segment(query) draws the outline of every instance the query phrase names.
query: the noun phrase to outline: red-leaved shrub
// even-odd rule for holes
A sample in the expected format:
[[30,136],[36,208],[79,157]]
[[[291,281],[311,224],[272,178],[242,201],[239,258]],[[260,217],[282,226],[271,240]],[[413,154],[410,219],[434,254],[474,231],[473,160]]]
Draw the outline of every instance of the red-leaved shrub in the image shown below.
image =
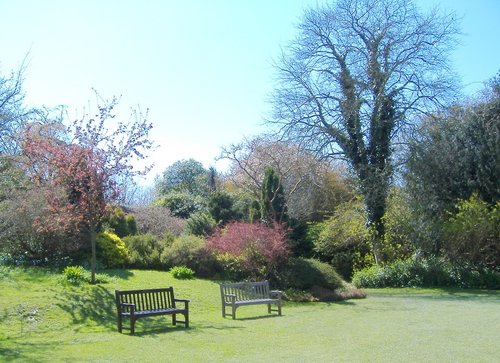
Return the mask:
[[281,224],[275,224],[270,226],[260,223],[253,224],[241,222],[231,222],[224,227],[216,230],[207,240],[207,245],[211,251],[220,256],[225,256],[226,260],[228,255],[234,258],[233,263],[237,262],[242,273],[248,277],[267,278],[281,264],[286,261],[290,253],[287,241],[287,229]]

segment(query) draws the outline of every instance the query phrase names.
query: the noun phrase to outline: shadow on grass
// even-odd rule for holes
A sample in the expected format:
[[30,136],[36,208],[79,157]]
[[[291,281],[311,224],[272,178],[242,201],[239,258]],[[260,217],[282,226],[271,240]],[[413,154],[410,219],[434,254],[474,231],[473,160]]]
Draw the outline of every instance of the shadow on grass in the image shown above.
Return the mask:
[[57,306],[70,315],[74,324],[82,324],[92,322],[109,329],[116,328],[116,323],[115,298],[113,294],[103,287],[99,285],[95,285],[81,289],[64,290],[61,294],[56,297],[58,301]]
[[[265,319],[269,319],[280,318],[283,316],[285,316],[285,314],[282,314],[282,316],[276,315],[258,315],[249,317],[245,317],[241,318],[236,317],[235,321],[248,321]],[[228,320],[232,320],[231,316],[229,316],[224,319]]]
[[128,279],[133,276],[134,276],[134,273],[126,269],[105,269],[107,270],[103,270],[102,272],[112,277],[116,277],[122,279]]
[[[0,347],[0,361],[4,362],[15,361],[26,362],[30,362],[34,361],[32,356],[38,356],[40,357],[47,352],[57,350],[60,344],[59,342],[47,343],[30,343],[23,340],[14,340],[10,343],[14,342],[14,348],[8,348]],[[41,357],[39,360],[37,361],[42,361]]]

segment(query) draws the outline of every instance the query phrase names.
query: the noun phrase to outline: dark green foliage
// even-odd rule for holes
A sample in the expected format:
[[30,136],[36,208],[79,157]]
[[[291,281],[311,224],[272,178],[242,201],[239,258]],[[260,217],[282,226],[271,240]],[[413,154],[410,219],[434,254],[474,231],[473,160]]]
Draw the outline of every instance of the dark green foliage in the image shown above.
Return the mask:
[[229,194],[225,192],[221,191],[217,191],[210,194],[208,202],[208,210],[211,215],[215,221],[219,224],[225,224],[231,220],[237,220],[243,217],[242,214],[235,210],[234,201],[233,197]]
[[439,114],[425,121],[420,129],[418,139],[411,145],[408,160],[408,170],[406,177],[409,190],[413,199],[413,204],[419,213],[424,215],[429,219],[437,218],[446,219],[448,212],[454,210],[458,200],[466,200],[476,193],[481,199],[492,205],[500,200],[500,190],[498,178],[500,174],[500,95],[494,92],[490,97],[472,105],[461,105],[450,108]]
[[307,290],[315,287],[319,287],[333,290],[338,289],[343,287],[344,281],[331,265],[314,259],[296,258],[290,258],[288,262],[282,267],[279,276],[279,282],[281,286],[288,288],[293,288],[301,290]]
[[134,216],[131,214],[125,214],[121,208],[117,207],[113,208],[107,221],[105,222],[110,229],[118,236],[122,238],[129,235],[133,235],[137,233],[137,225]]
[[186,225],[186,233],[191,234],[198,236],[206,236],[211,234],[217,225],[216,222],[209,213],[205,212],[197,212],[192,214],[187,220]]
[[315,230],[312,223],[310,224],[294,219],[290,219],[288,223],[291,230],[289,234],[289,242],[292,254],[292,255],[296,256],[305,257],[312,257],[313,253],[314,242],[317,236],[316,234],[310,230]]
[[171,268],[170,269],[169,271],[175,279],[192,279],[194,276],[194,271],[191,269],[185,266],[175,266]]
[[373,266],[357,272],[353,276],[352,283],[359,288],[405,287],[449,287],[472,288],[500,289],[500,273],[486,269],[477,269],[470,266],[460,266],[454,265],[443,259],[433,258],[429,259],[410,259],[397,261],[387,265],[381,266]]
[[129,252],[129,265],[136,268],[162,268],[161,258],[160,257],[167,245],[172,243],[174,236],[170,237],[166,236],[163,240],[151,234],[144,234],[138,235],[124,237],[123,240]]
[[274,221],[280,223],[287,220],[287,210],[285,197],[283,187],[281,183],[280,178],[271,167],[266,167],[261,194],[261,218],[268,221]]

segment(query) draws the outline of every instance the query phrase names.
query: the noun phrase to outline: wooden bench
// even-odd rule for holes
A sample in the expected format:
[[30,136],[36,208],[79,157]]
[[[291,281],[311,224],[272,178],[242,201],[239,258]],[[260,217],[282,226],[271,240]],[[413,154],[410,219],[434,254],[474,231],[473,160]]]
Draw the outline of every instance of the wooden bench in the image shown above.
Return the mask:
[[[121,333],[123,329],[129,329],[124,327],[122,323],[124,318],[130,319],[130,328],[131,334],[134,334],[136,320],[144,317],[164,315],[172,315],[172,324],[176,325],[177,322],[184,323],[185,327],[189,327],[189,312],[188,308],[189,300],[175,298],[173,287],[162,288],[139,290],[115,290],[118,325],[118,331]],[[177,320],[177,314],[184,314],[184,321]],[[183,303],[182,309],[176,306],[177,301]]]
[[[282,292],[275,290],[270,292],[268,280],[261,282],[248,282],[236,283],[220,284],[221,297],[222,303],[222,316],[226,317],[226,307],[230,306],[232,310],[232,319],[236,319],[236,309],[240,306],[249,305],[264,304],[268,304],[268,313],[277,312],[281,317],[282,296]],[[278,309],[272,309],[270,305],[276,305]]]

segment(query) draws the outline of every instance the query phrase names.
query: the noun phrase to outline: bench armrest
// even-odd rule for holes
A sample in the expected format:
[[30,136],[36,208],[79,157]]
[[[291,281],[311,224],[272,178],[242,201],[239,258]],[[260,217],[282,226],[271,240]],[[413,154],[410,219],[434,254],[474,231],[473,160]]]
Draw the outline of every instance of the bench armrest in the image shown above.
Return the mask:
[[279,290],[271,290],[270,292],[270,296],[274,296],[279,299],[281,299],[281,298],[283,294],[283,292]]
[[177,298],[173,300],[176,302],[183,302],[184,304],[184,309],[186,310],[188,309],[188,305],[190,301],[191,300],[183,299],[177,299]]
[[[135,304],[127,303],[119,303],[118,305],[120,308],[120,312],[130,312],[133,316],[135,312]],[[123,309],[124,308],[126,309]]]
[[233,302],[234,303],[236,299],[236,295],[234,294],[225,293],[223,294],[224,298],[225,301],[225,298],[230,298],[231,302]]

